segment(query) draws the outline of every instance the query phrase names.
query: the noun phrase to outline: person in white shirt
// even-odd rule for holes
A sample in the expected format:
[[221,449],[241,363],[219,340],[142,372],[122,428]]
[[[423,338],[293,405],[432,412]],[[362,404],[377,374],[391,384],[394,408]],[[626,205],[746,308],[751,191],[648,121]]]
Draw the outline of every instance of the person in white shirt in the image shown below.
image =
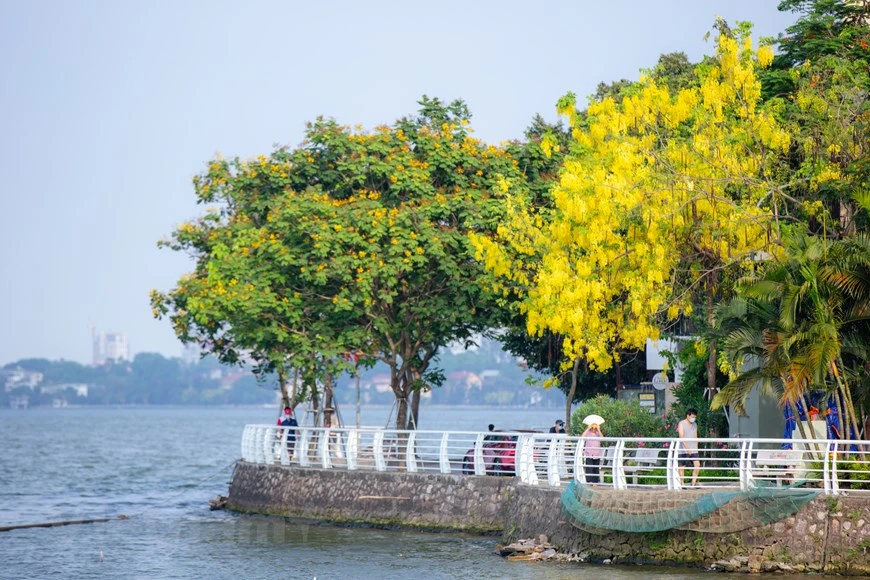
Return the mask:
[[691,485],[696,486],[700,469],[700,462],[698,450],[698,442],[691,439],[697,439],[697,411],[691,408],[686,411],[686,418],[678,424],[678,434],[681,441],[679,450],[680,478],[681,482],[685,482],[685,465],[690,464],[694,465],[693,471]]

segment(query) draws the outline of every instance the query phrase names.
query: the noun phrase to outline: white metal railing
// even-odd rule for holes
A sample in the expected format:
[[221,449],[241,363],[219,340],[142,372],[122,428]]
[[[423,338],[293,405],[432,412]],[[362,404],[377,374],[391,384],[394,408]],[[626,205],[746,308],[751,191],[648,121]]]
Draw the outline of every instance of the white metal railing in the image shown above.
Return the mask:
[[[745,491],[757,485],[788,486],[793,484],[822,489],[826,494],[835,495],[846,489],[857,491],[870,488],[870,441],[746,439],[600,438],[593,440],[557,434],[520,432],[404,431],[385,429],[334,429],[303,427],[290,428],[266,425],[246,425],[242,437],[242,459],[248,462],[334,469],[477,475],[501,475],[517,477],[525,484],[559,487],[574,479],[581,483],[605,485],[618,489],[653,487],[675,490],[690,488],[738,488]],[[697,474],[694,461],[684,458],[684,443],[696,443],[699,453]],[[782,444],[792,444],[792,449],[782,449]]]

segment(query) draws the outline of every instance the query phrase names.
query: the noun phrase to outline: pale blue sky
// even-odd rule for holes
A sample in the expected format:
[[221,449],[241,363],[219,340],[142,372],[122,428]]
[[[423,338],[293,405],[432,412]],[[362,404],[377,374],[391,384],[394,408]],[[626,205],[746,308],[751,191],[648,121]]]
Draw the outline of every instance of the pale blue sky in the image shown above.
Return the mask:
[[652,66],[660,53],[682,50],[694,61],[713,50],[703,38],[716,17],[755,22],[757,35],[775,35],[795,20],[795,15],[777,12],[775,0],[447,1],[250,1],[0,0],[0,353],[0,365],[29,356],[90,362],[89,322],[101,330],[127,333],[133,352],[159,352],[173,357],[182,351],[167,322],[151,319],[148,289],[167,290],[191,266],[185,256],[156,248],[156,241],[203,210],[195,205],[190,180],[215,153],[246,157],[269,152],[274,144],[299,144],[305,122],[322,113],[347,124],[377,125],[413,112],[421,94],[468,102],[477,136],[492,142],[520,137],[535,112],[555,120],[554,102],[568,90],[586,97],[602,81],[637,78],[639,69]]

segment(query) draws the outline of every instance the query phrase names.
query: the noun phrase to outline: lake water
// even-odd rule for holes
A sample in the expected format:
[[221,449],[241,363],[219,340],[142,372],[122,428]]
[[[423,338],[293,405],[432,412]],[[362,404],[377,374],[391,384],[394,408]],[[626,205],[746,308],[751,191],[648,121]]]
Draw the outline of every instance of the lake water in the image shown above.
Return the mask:
[[[128,520],[48,528],[32,528],[0,533],[0,578],[30,578],[54,575],[65,578],[379,578],[412,578],[423,572],[428,580],[443,578],[529,578],[542,579],[607,577],[614,579],[697,578],[705,572],[687,569],[510,562],[492,553],[499,538],[444,533],[433,534],[286,522],[281,518],[256,517],[209,510],[208,499],[227,493],[233,463],[240,455],[240,439],[245,423],[274,423],[279,410],[255,407],[239,408],[142,407],[138,408],[39,408],[22,411],[0,410],[0,525],[127,516]],[[550,425],[563,411],[480,408],[423,407],[420,429],[484,430],[490,421],[503,429],[542,428]],[[390,407],[365,407],[361,418],[364,425],[385,425]],[[347,423],[355,422],[354,409],[343,409]],[[744,575],[716,574],[715,578],[740,578]]]

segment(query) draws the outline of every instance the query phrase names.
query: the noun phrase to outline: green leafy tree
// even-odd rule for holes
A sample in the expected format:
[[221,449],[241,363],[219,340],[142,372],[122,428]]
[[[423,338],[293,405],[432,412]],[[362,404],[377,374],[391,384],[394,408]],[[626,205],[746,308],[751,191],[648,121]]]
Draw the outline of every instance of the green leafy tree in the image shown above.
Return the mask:
[[183,383],[183,376],[179,359],[168,359],[157,353],[138,353],[131,364],[133,388],[140,396],[144,404],[169,404],[178,402],[176,398],[179,391],[178,386]]
[[473,260],[467,236],[470,231],[484,233],[494,230],[503,215],[503,180],[522,180],[517,163],[504,149],[486,145],[471,135],[469,110],[461,100],[449,104],[423,97],[419,114],[367,132],[321,118],[308,125],[305,142],[296,149],[281,148],[252,162],[216,159],[195,182],[201,202],[222,204],[218,212],[177,230],[172,247],[192,251],[198,258],[197,271],[168,294],[152,294],[157,315],[170,314],[182,340],[199,340],[214,352],[230,359],[245,349],[272,368],[307,368],[317,361],[313,377],[329,377],[348,363],[342,353],[354,353],[384,362],[390,370],[391,384],[398,405],[397,428],[415,426],[419,393],[439,378],[428,369],[439,348],[492,327],[498,308],[477,280],[481,266]]
[[769,70],[762,77],[764,98],[792,94],[796,89],[795,80],[790,73],[793,69],[815,61],[825,56],[835,56],[854,62],[867,60],[870,47],[870,5],[863,0],[782,0],[777,8],[781,11],[799,14],[799,18],[776,39],[777,53]]
[[794,137],[789,161],[796,185],[789,194],[793,200],[804,204],[779,208],[785,220],[795,219],[806,222],[814,233],[831,237],[849,236],[869,226],[866,215],[858,212],[856,206],[870,202],[870,166],[867,135],[870,130],[870,5],[864,1],[838,0],[784,0],[778,9],[800,14],[799,19],[773,42],[778,50],[771,67],[761,73],[763,97],[771,102]]

